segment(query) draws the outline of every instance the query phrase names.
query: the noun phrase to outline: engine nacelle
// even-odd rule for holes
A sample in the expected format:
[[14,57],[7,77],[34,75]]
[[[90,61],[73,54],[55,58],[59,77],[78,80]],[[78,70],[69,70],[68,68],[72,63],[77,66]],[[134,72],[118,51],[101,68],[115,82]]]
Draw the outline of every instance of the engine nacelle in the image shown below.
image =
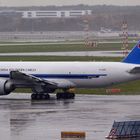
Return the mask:
[[15,88],[14,84],[10,81],[5,79],[0,79],[0,96],[3,95],[7,95],[15,89]]

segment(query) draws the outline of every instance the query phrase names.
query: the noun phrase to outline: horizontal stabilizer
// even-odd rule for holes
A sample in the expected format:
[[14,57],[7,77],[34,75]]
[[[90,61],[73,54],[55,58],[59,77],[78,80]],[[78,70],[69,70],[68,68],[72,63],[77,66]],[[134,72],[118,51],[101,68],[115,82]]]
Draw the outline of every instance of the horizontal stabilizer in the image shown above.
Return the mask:
[[133,68],[133,69],[128,72],[134,74],[140,73],[140,67],[137,67]]

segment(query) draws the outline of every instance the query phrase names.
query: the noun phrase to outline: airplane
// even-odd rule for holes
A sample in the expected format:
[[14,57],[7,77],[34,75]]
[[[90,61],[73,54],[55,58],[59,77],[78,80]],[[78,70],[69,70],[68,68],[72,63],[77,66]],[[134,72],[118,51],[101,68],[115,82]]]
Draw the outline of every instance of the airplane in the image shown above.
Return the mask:
[[50,93],[54,93],[58,89],[62,89],[63,91],[56,94],[56,99],[70,99],[75,97],[75,93],[68,90],[75,88],[94,88],[105,87],[120,83],[126,82],[134,80],[140,79],[140,40],[134,47],[130,53],[120,62],[0,62],[0,95],[8,95],[17,88],[31,88],[33,93],[32,92],[31,99],[34,100],[50,99]]

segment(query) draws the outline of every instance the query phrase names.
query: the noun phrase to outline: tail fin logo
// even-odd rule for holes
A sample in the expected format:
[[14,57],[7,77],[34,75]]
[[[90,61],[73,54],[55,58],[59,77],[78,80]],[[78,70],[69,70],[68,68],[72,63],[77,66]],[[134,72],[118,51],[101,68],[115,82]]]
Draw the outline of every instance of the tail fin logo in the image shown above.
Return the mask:
[[140,49],[140,44],[138,44],[138,48]]

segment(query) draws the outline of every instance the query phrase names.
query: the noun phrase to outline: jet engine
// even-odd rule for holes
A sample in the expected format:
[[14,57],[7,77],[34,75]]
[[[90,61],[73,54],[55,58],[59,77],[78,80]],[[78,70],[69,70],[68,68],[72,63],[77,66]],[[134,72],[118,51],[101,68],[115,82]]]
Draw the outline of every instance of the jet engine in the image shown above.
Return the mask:
[[0,96],[3,95],[7,95],[15,89],[15,88],[14,84],[10,81],[5,79],[0,79]]

